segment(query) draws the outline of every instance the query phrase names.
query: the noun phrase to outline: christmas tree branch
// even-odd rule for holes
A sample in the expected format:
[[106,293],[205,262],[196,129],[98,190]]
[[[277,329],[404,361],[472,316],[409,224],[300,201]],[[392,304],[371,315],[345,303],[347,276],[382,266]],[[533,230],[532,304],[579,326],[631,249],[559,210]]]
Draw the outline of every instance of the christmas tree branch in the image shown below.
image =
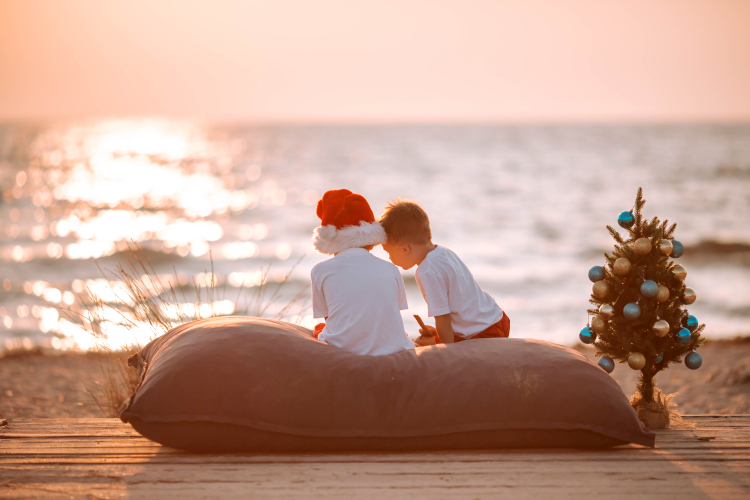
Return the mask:
[[615,241],[621,245],[625,245],[625,242],[619,232],[612,227],[608,225],[607,229]]

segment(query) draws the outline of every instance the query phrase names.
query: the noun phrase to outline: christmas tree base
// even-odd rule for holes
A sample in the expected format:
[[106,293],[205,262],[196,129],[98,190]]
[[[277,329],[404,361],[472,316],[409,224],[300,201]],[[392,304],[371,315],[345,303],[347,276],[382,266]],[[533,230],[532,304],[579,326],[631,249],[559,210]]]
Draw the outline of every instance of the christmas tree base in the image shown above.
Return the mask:
[[644,401],[639,391],[634,394],[630,402],[641,421],[648,429],[665,429],[669,428],[671,423],[686,427],[694,426],[684,421],[679,414],[673,407],[678,406],[670,400],[678,394],[675,393],[665,396],[659,388],[654,388],[654,401],[649,403]]

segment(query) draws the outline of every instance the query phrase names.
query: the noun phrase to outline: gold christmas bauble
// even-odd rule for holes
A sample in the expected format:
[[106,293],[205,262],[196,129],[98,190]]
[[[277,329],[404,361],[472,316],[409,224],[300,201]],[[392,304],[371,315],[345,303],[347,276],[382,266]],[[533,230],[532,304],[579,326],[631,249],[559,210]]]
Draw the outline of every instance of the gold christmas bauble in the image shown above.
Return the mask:
[[693,289],[688,287],[689,288],[686,288],[683,294],[683,300],[687,303],[685,304],[690,304],[694,303],[697,297],[696,293]]
[[661,241],[660,239],[658,246],[661,251],[664,255],[669,255],[671,254],[673,249],[673,245],[671,241],[666,239],[662,239]]
[[645,255],[649,254],[652,248],[651,241],[647,238],[640,238],[635,241],[633,248],[634,252],[639,255]]
[[592,319],[591,328],[597,333],[601,333],[605,332],[607,328],[607,321],[598,315]]
[[664,302],[669,299],[670,295],[670,293],[669,288],[664,285],[659,284],[661,285],[658,286],[658,291],[654,299],[658,302]]
[[658,337],[663,337],[669,333],[670,327],[669,323],[665,320],[659,320],[654,323],[652,328],[652,332]]
[[631,368],[635,370],[639,370],[643,368],[646,363],[646,359],[644,355],[638,352],[631,352],[628,358],[628,364]]
[[615,313],[613,306],[609,304],[602,304],[599,308],[599,314],[603,319],[608,320],[614,317]]
[[632,267],[631,263],[627,258],[621,257],[616,260],[613,265],[613,269],[616,274],[622,276],[626,275],[630,273]]
[[594,283],[592,290],[593,295],[597,298],[602,299],[606,298],[608,295],[610,290],[609,286],[605,281],[601,280]]
[[675,264],[671,269],[674,276],[678,279],[684,281],[686,277],[687,273],[685,267],[679,264]]

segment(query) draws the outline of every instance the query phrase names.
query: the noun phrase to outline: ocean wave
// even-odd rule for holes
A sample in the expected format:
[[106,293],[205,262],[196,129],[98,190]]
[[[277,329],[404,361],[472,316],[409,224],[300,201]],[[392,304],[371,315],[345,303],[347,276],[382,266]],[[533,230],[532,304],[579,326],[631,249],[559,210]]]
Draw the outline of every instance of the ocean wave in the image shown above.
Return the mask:
[[750,254],[750,243],[736,242],[723,242],[711,240],[705,240],[695,244],[686,246],[685,251],[685,255],[698,257],[734,254]]
[[718,165],[713,172],[714,177],[745,177],[750,176],[750,165],[743,167],[738,164],[731,163],[727,163]]

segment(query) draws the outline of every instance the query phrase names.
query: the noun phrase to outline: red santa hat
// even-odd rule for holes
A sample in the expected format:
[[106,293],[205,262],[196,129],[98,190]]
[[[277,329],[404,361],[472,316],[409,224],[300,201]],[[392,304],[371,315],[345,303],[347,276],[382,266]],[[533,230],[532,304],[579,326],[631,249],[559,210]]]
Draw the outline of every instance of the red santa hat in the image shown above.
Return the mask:
[[327,191],[318,203],[316,212],[321,221],[321,225],[314,230],[312,240],[314,248],[324,254],[332,255],[347,249],[385,243],[387,236],[382,226],[377,222],[371,209],[365,198],[346,189]]

